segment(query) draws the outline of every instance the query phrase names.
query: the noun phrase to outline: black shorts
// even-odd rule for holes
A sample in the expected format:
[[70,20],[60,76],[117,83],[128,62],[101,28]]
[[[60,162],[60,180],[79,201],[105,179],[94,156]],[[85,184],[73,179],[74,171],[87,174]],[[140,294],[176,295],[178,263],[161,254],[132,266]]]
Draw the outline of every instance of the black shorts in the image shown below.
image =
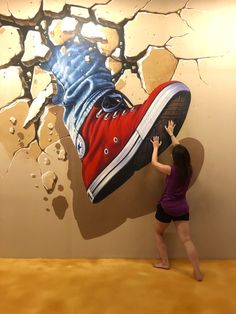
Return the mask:
[[170,215],[165,212],[160,204],[157,205],[157,210],[155,216],[155,218],[161,222],[165,223],[169,223],[173,220],[174,221],[188,221],[189,219],[189,213],[183,214],[185,215],[178,216],[174,216]]

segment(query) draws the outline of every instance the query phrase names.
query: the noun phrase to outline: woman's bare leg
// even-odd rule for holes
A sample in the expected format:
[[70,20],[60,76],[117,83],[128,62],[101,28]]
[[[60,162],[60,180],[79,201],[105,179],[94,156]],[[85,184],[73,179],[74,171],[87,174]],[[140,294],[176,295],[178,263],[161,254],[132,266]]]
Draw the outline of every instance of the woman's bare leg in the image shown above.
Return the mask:
[[161,261],[160,263],[155,263],[153,266],[157,268],[169,269],[170,267],[170,265],[168,257],[167,248],[163,238],[164,232],[167,227],[168,227],[169,223],[165,223],[161,222],[158,220],[156,220],[155,232],[155,236],[156,242],[157,247]]
[[180,239],[184,246],[188,257],[191,262],[192,263],[194,276],[197,281],[201,281],[203,280],[203,276],[201,270],[200,270],[198,254],[196,249],[191,239],[189,225],[189,221],[175,221],[174,224],[175,222],[176,229]]

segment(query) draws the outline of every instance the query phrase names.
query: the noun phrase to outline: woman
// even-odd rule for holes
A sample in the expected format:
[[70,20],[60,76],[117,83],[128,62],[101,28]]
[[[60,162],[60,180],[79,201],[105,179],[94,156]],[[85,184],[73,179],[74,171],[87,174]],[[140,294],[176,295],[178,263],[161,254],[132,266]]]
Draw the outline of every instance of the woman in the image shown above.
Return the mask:
[[162,173],[167,175],[165,188],[157,207],[156,216],[156,232],[155,234],[158,251],[162,262],[154,264],[154,267],[165,269],[169,269],[170,265],[167,252],[167,248],[163,239],[164,232],[173,219],[179,237],[185,248],[187,255],[192,263],[194,278],[198,281],[203,281],[203,276],[200,269],[198,255],[190,236],[189,223],[189,208],[185,197],[189,186],[192,174],[191,159],[188,151],[184,146],[179,143],[174,134],[175,125],[173,121],[169,121],[167,126],[164,127],[171,138],[173,146],[172,154],[173,162],[173,166],[163,164],[158,161],[158,150],[161,144],[158,136],[154,136],[151,141],[153,145],[152,164],[156,169]]

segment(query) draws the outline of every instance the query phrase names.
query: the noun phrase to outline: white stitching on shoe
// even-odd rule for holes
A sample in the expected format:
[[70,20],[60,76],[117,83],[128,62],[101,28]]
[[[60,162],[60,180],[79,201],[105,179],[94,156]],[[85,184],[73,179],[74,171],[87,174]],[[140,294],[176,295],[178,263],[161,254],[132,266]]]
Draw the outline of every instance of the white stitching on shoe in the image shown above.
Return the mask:
[[100,118],[99,117],[103,111],[103,109],[100,109],[98,113],[96,114],[96,118]]
[[112,117],[113,118],[115,119],[118,115],[118,111],[115,111]]
[[104,120],[107,120],[110,114],[111,113],[107,113],[104,117]]

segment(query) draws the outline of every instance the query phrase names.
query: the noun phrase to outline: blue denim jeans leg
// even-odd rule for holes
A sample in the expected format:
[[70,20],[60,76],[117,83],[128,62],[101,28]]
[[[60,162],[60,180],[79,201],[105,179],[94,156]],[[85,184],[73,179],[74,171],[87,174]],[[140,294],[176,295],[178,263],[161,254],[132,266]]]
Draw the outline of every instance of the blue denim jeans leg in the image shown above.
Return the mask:
[[57,46],[51,45],[52,54],[49,60],[40,66],[44,69],[50,71],[54,74],[57,80],[57,85],[58,89],[57,93],[52,100],[54,104],[60,104],[64,106],[64,122],[76,147],[77,147],[77,139],[80,129],[94,104],[96,104],[107,92],[115,91],[115,87],[112,81],[112,76],[110,72],[105,66],[106,57],[101,54],[97,48],[96,44],[91,43],[85,39],[79,38],[79,44],[73,41],[69,41],[65,43],[65,49],[62,49],[62,46]]

